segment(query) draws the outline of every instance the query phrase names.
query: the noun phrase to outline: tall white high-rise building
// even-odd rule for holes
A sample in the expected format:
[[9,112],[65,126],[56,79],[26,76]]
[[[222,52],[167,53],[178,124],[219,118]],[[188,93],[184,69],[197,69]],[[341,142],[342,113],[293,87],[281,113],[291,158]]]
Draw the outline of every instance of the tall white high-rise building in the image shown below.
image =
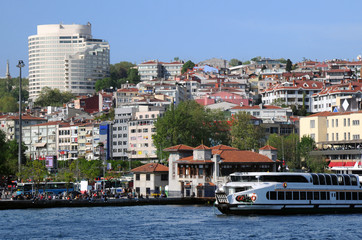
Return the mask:
[[85,95],[94,93],[95,86],[95,82],[99,79],[109,76],[110,56],[110,50],[109,43],[100,39],[93,39],[91,32],[91,23],[85,25],[80,25],[76,24],[68,25],[59,24],[41,25],[37,25],[37,35],[28,36],[29,54],[29,99],[35,101],[43,87],[57,88],[62,91],[69,91],[76,95]]

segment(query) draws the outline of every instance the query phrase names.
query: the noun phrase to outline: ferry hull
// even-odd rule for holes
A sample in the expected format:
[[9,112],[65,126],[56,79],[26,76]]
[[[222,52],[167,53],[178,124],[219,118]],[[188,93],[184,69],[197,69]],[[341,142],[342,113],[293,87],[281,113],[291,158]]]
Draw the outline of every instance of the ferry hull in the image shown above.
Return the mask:
[[277,215],[300,214],[343,214],[362,213],[362,207],[355,205],[350,205],[346,204],[342,205],[284,205],[262,205],[264,204],[242,205],[219,204],[217,207],[220,212],[224,214],[231,215]]

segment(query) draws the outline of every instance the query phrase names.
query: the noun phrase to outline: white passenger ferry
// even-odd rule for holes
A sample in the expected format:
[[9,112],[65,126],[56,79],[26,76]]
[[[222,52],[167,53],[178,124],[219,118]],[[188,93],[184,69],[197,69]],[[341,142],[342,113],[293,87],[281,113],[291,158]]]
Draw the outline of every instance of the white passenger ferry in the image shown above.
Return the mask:
[[362,190],[358,175],[348,174],[294,173],[283,173],[277,172],[273,173],[261,172],[251,172],[249,173],[234,173],[229,176],[229,181],[225,184],[216,190],[216,205],[221,212],[225,214],[292,214],[315,213],[349,213],[362,212]]

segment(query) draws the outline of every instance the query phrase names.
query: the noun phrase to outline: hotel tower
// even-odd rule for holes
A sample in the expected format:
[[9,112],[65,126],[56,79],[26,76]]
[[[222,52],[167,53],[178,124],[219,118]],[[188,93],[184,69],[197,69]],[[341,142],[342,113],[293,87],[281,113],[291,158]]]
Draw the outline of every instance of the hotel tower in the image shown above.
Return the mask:
[[109,76],[110,56],[110,50],[109,43],[103,40],[93,38],[91,32],[91,23],[85,25],[80,25],[76,24],[68,25],[59,24],[41,25],[37,25],[37,35],[28,36],[29,58],[29,100],[34,102],[39,95],[43,87],[57,88],[62,91],[71,91],[75,96],[91,94],[95,92],[95,82],[99,79]]

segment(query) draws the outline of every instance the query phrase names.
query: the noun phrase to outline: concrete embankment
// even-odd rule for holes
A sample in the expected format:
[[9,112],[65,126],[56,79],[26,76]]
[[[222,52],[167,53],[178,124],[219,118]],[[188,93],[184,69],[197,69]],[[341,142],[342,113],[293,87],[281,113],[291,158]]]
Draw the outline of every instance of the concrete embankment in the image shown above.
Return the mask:
[[127,206],[150,205],[166,205],[170,204],[177,205],[191,205],[196,204],[200,205],[213,204],[214,200],[210,198],[209,199],[197,198],[152,198],[148,199],[109,199],[105,201],[98,199],[93,201],[85,200],[71,200],[73,201],[65,200],[39,200],[35,201],[29,200],[0,200],[0,210],[13,209],[41,208],[73,207],[94,207],[117,206]]

